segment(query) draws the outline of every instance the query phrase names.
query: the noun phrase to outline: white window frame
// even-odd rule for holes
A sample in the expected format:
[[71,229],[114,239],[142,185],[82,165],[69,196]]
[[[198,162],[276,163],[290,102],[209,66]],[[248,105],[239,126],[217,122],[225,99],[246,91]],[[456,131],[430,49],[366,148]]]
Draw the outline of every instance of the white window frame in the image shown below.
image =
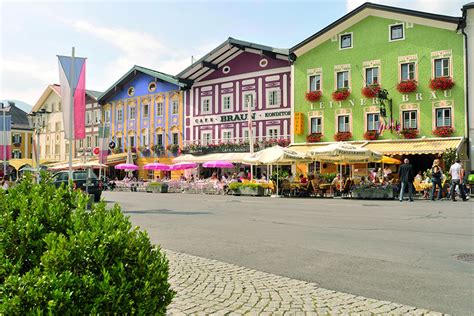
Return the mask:
[[[377,84],[381,84],[380,75],[380,66],[375,66],[371,67],[368,67],[364,68],[364,76],[365,84],[366,86],[374,84],[373,79],[373,69],[377,69]],[[368,70],[372,70],[372,82],[370,83],[368,82],[367,73]]]
[[[349,113],[345,113],[347,114],[342,114],[336,115],[336,126],[337,130],[335,130],[339,133],[340,132],[351,132],[352,130],[351,118],[351,114]],[[347,126],[348,124],[348,130],[344,130],[344,131],[339,130],[339,118],[344,116],[345,118],[346,116],[348,117],[348,121]]]
[[248,110],[247,103],[245,100],[247,95],[252,95],[253,104],[252,105],[252,109],[256,109],[256,92],[254,91],[246,91],[242,92],[242,110]]
[[[324,127],[323,129],[324,124],[324,120],[322,116],[310,116],[309,119],[309,130],[310,134],[315,133],[319,133],[323,134]],[[313,127],[312,122],[313,119],[320,119],[321,123],[320,126],[319,124],[321,130],[319,132],[317,131],[313,131]]]
[[[233,142],[234,138],[234,130],[232,129],[222,129],[221,132],[221,141],[224,142]],[[226,138],[225,135],[227,133],[231,134],[230,135],[230,137]]]
[[[308,77],[308,90],[309,92],[322,91],[322,73],[316,73],[314,74],[309,74]],[[313,90],[311,86],[311,77],[316,77],[319,76],[319,88],[318,90],[316,86],[314,90]]]
[[[335,74],[335,88],[338,89],[343,89],[345,88],[350,89],[351,84],[350,77],[351,73],[350,70],[343,70],[339,71],[336,71]],[[346,87],[339,87],[338,84],[338,75],[339,73],[343,73],[346,72],[348,73],[348,80],[347,78],[348,86]]]
[[86,125],[91,125],[92,123],[92,111],[88,110],[90,111],[86,111],[86,117],[85,121]]
[[22,157],[22,151],[20,150],[12,150],[12,159],[21,159]]
[[[277,88],[270,88],[266,89],[266,108],[277,108],[281,107],[282,101],[281,99],[282,97],[281,89],[279,87]],[[270,95],[276,92],[277,94],[278,100],[276,104],[270,104]]]
[[[388,32],[389,32],[388,36],[388,40],[389,42],[393,42],[402,40],[406,40],[405,39],[406,32],[404,23],[395,23],[388,26]],[[400,38],[394,39],[392,39],[392,28],[397,26],[402,26],[402,35],[404,35]]]
[[99,109],[95,109],[94,112],[94,120],[95,124],[99,124],[100,120],[100,111]]
[[[409,110],[404,110],[401,112],[402,118],[402,129],[419,129],[419,120],[418,122],[419,115],[419,111],[416,109],[411,109]],[[416,114],[415,120],[416,124],[416,125],[414,128],[412,125],[412,118],[409,119],[410,123],[408,124],[411,126],[406,126],[405,123],[405,113],[409,113],[407,112],[415,112]]]
[[[347,33],[339,34],[338,39],[339,37],[339,42],[338,40],[339,46],[338,44],[339,50],[353,49],[354,39],[353,32],[349,32]],[[348,35],[350,35],[351,39],[351,46],[349,47],[342,47],[342,37]]]
[[104,113],[104,119],[106,123],[109,123],[110,121],[110,110],[106,110]]
[[86,138],[86,148],[91,148],[92,146],[92,137],[89,135],[87,135]]
[[177,100],[171,100],[172,114],[175,115],[179,114],[179,101]]
[[[399,82],[400,81],[413,80],[417,80],[417,62],[413,61],[408,61],[410,62],[403,62],[399,64],[400,78]],[[402,69],[403,65],[408,65],[409,68],[411,64],[413,64],[414,67],[413,72],[413,78],[403,79],[403,73]],[[410,72],[408,68],[408,74],[409,76]]]
[[[377,131],[379,130],[380,122],[380,113],[376,112],[369,112],[364,115],[366,115],[366,119],[365,130],[368,131]],[[379,122],[375,124],[374,128],[370,129],[369,128],[369,116],[371,116],[371,115],[375,116],[376,114],[378,117],[378,118],[377,122]]]
[[[213,143],[212,136],[212,131],[206,130],[202,131],[201,130],[200,141],[203,146],[204,145],[208,145]],[[207,135],[210,135],[209,140],[207,139]]]
[[[439,58],[434,58],[432,63],[433,69],[433,78],[450,77],[452,77],[451,61],[451,57],[441,57]],[[448,62],[447,68],[448,70],[448,74],[446,75],[436,76],[436,61],[439,60],[447,60]],[[445,69],[444,65],[442,65],[442,71]]]
[[[242,141],[245,142],[250,140],[248,136],[249,136],[249,128],[247,127],[243,127],[242,130]],[[257,138],[256,137],[256,128],[254,128],[252,129],[253,133],[253,139]]]
[[117,122],[123,122],[123,112],[124,114],[123,108],[118,108],[117,111]]
[[158,117],[163,116],[164,111],[163,106],[163,102],[158,102],[156,103],[157,107],[156,116]]
[[[99,145],[99,135],[94,135],[94,147],[98,147]],[[67,143],[66,145],[68,145]]]
[[148,119],[149,117],[150,107],[148,103],[144,104],[143,103],[142,115],[144,119]]
[[[131,120],[135,120],[137,116],[136,113],[136,107],[134,106],[130,106],[129,109],[129,119]],[[133,117],[132,115],[133,113]]]
[[[271,126],[266,126],[266,132],[265,137],[267,140],[272,139],[279,139],[281,136],[281,130],[279,125],[269,125]],[[277,133],[276,137],[271,137],[271,135],[270,135],[272,130],[276,130],[277,132]]]
[[[226,112],[233,112],[234,107],[233,94],[231,93],[227,93],[229,94],[222,94],[221,97],[221,112],[225,113]],[[229,108],[226,109],[225,106],[225,102],[226,98],[229,98]]]
[[[451,107],[438,107],[440,108],[435,108],[434,115],[435,113],[434,123],[435,121],[435,127],[453,127],[453,108]],[[444,112],[445,110],[449,110],[449,115],[450,125],[438,125],[438,117],[437,115],[438,111],[443,111],[443,115],[442,120],[443,118],[443,124],[444,124],[444,120],[447,118],[444,116]]]
[[[212,114],[212,96],[204,96],[206,97],[201,97],[201,106],[200,111],[201,109],[201,114]],[[207,100],[209,103],[209,108],[206,110],[204,110],[204,104]]]

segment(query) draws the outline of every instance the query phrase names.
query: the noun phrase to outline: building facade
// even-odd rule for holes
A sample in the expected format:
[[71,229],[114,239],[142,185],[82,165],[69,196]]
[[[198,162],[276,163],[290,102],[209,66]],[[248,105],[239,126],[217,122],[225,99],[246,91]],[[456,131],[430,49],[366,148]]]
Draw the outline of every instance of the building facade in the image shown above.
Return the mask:
[[[60,87],[58,84],[47,85],[47,87],[32,109],[33,114],[44,109],[47,114],[45,115],[46,121],[45,127],[41,132],[39,138],[39,145],[40,159],[44,161],[57,162],[63,162],[67,160],[69,156],[69,141],[65,139],[64,122],[61,102]],[[77,158],[82,157],[84,148],[97,146],[98,144],[91,135],[97,132],[97,128],[94,128],[94,122],[100,119],[100,111],[98,110],[97,97],[100,92],[87,90],[86,91],[86,140],[77,140],[73,145],[73,156]],[[89,136],[91,146],[87,146],[87,140]],[[88,115],[91,121],[87,122]]]
[[[104,124],[110,126],[110,141],[115,142],[114,154],[122,153],[130,149],[138,155],[137,162],[139,166],[157,160],[166,163],[171,163],[171,159],[178,154],[183,142],[183,130],[184,122],[182,89],[184,85],[173,76],[139,66],[135,66],[98,98],[101,105]],[[139,173],[141,177],[146,177],[146,171],[141,170]]]
[[366,3],[291,49],[293,64],[294,88],[293,143],[311,143],[341,141],[363,141],[366,147],[391,155],[402,156],[420,154],[441,155],[446,149],[455,147],[466,160],[466,148],[462,145],[467,136],[465,64],[464,39],[459,27],[460,18],[432,14],[373,4]]
[[[290,104],[290,65],[288,59],[288,51],[229,38],[229,39],[176,76],[188,85],[184,94],[185,109],[185,152],[201,151],[205,152],[220,151],[231,146],[233,151],[239,150],[248,151],[249,133],[248,105],[252,106],[251,111],[254,138],[257,149],[264,145],[279,143],[286,146],[289,142],[291,109]],[[230,144],[236,144],[233,148]]]
[[29,125],[29,123],[26,112],[16,106],[15,103],[16,102],[8,101],[4,103],[5,109],[5,114],[11,116],[11,153],[6,155],[12,159],[17,159],[32,158],[32,137],[33,133],[32,129]]

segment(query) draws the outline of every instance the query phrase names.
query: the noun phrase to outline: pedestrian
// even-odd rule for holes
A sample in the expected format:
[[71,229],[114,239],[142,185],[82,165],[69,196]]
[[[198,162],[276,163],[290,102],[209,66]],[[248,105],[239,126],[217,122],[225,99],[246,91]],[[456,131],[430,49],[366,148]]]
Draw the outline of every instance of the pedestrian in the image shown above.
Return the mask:
[[433,161],[433,165],[431,171],[431,177],[432,185],[431,196],[431,200],[434,201],[435,199],[436,188],[438,188],[438,192],[437,199],[440,200],[442,199],[442,185],[441,187],[442,181],[442,170],[440,166],[439,165],[439,161],[440,160],[436,159]]
[[456,187],[460,188],[459,189],[460,195],[463,201],[467,201],[464,189],[462,185],[462,169],[463,169],[460,163],[460,159],[456,159],[456,162],[452,165],[451,166],[449,172],[451,176],[451,182],[450,193],[451,199],[452,201],[456,201],[455,197],[456,193]]
[[413,185],[414,177],[413,166],[409,163],[409,159],[405,158],[404,160],[404,164],[401,165],[399,169],[399,178],[401,186],[400,190],[400,194],[399,198],[400,202],[402,202],[405,189],[405,188],[409,188],[408,189],[409,202],[413,202]]

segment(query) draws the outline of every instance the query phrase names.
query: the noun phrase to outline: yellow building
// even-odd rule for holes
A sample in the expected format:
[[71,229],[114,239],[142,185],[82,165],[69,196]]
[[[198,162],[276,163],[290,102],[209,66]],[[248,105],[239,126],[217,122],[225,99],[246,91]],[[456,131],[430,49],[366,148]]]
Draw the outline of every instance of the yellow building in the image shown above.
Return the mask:
[[32,138],[33,132],[32,128],[30,128],[26,112],[17,107],[14,102],[9,101],[8,104],[5,104],[5,115],[10,115],[12,120],[11,131],[11,158],[15,159],[32,158]]

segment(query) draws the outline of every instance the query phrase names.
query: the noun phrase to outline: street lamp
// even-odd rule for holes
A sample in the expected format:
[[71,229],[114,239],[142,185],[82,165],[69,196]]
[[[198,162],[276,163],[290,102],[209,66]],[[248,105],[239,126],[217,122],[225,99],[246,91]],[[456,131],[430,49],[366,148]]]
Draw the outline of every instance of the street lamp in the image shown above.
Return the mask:
[[[32,112],[27,115],[28,121],[31,128],[33,128],[34,132],[36,135],[36,149],[35,156],[37,165],[38,173],[39,175],[40,166],[40,136],[41,132],[46,126],[46,121],[47,115],[51,113],[52,112],[46,111],[44,108],[36,112]],[[39,180],[39,176],[38,177],[38,182]]]

